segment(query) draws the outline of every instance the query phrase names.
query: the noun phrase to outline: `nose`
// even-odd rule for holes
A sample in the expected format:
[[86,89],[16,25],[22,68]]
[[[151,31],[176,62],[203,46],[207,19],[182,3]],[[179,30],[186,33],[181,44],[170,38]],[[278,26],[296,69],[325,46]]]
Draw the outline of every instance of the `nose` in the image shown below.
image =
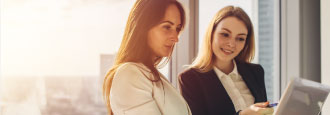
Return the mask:
[[170,41],[174,43],[178,42],[178,33],[177,32],[173,32],[170,36]]
[[230,41],[229,39],[227,44],[230,48],[234,48],[236,45],[235,39],[230,39]]

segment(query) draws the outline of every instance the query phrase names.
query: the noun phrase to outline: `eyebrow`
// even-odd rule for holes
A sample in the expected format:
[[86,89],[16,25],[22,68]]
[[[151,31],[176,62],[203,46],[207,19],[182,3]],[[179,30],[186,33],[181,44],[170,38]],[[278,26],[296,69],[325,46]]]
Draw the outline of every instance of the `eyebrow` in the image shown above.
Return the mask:
[[[229,31],[227,32],[232,33],[229,29],[225,28],[221,28],[224,30]],[[241,34],[237,34],[240,35],[248,35],[244,33],[239,33]]]
[[[159,24],[164,23],[168,23],[172,25],[176,25],[172,22],[170,21],[163,21]],[[181,24],[178,24],[178,26],[181,26]]]
[[163,21],[160,23],[168,23],[172,25],[174,25],[174,23],[170,21]]

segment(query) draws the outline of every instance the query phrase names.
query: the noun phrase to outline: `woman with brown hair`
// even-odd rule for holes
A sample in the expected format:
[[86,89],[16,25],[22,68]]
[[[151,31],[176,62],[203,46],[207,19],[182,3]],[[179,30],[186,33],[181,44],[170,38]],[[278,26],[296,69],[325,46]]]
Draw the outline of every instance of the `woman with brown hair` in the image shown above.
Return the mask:
[[190,114],[190,110],[184,99],[176,89],[171,84],[156,68],[162,62],[168,62],[171,56],[175,43],[178,42],[178,36],[185,24],[185,13],[181,4],[175,0],[137,0],[130,12],[124,34],[123,39],[114,64],[105,77],[103,87],[103,91],[109,113],[110,114],[120,115],[124,114],[131,115],[185,115]]
[[246,13],[240,7],[227,6],[219,11],[212,20],[209,26],[204,39],[202,48],[199,52],[197,57],[192,64],[189,69],[180,74],[179,81],[182,95],[185,98],[189,105],[193,115],[232,115],[236,114],[245,115],[252,115],[271,114],[274,109],[265,107],[268,105],[264,79],[264,69],[259,65],[250,63],[254,55],[254,35],[253,26],[250,19]]

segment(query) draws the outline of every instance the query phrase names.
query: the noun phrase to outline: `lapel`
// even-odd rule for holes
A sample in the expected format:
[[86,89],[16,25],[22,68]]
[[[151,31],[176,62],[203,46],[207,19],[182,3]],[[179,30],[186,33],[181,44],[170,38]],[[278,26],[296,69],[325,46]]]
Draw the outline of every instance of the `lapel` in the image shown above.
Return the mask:
[[258,84],[255,78],[256,76],[256,74],[254,74],[253,69],[254,68],[249,67],[248,64],[244,63],[237,63],[237,66],[238,72],[242,77],[242,78],[245,82],[247,86],[250,90],[252,94],[255,98],[255,103],[260,101],[258,100],[262,98],[260,96],[261,92],[259,91],[260,89],[260,87],[258,87]]

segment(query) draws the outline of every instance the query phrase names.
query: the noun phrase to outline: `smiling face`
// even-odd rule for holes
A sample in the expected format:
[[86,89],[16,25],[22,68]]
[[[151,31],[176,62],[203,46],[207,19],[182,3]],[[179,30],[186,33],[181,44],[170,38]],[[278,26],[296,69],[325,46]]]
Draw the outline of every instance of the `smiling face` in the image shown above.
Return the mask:
[[178,43],[178,37],[179,33],[181,30],[181,21],[180,12],[176,5],[172,4],[174,5],[169,5],[167,9],[166,10],[164,17],[160,23],[153,27],[151,29],[148,33],[148,44],[151,49],[152,49],[153,53],[153,57],[164,57],[169,56],[172,51],[172,49],[174,46],[177,41]]
[[227,17],[222,20],[217,26],[212,36],[213,37],[212,44],[212,50],[214,54],[216,57],[216,61],[221,62],[229,62],[231,61],[241,52],[245,45],[247,37],[248,31],[243,21],[242,21],[235,17]]

